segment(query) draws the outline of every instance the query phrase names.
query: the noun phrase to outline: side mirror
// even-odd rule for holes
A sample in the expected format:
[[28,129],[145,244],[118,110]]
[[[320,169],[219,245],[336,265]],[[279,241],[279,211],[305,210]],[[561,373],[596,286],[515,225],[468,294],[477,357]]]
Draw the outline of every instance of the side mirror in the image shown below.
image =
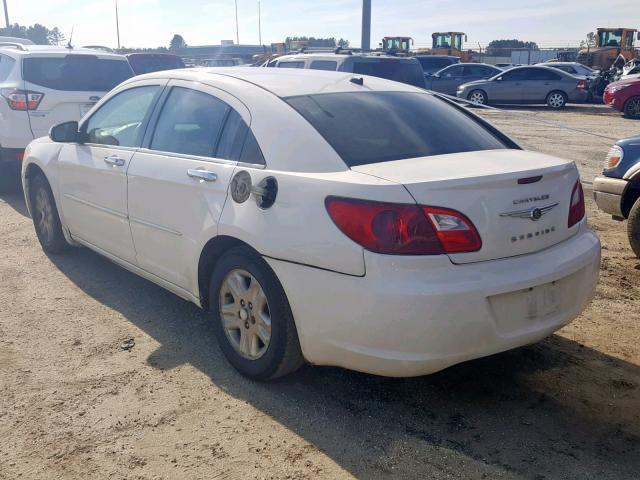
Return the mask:
[[70,143],[77,142],[79,137],[78,128],[79,130],[79,125],[77,121],[68,121],[54,126],[50,129],[49,136],[52,141],[60,143]]

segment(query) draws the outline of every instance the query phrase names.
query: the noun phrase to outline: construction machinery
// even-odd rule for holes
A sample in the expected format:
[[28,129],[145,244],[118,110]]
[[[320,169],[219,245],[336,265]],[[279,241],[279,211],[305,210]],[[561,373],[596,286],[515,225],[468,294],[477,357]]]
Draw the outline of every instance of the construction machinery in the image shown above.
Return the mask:
[[399,36],[394,37],[383,37],[381,44],[382,50],[388,53],[393,54],[400,54],[409,55],[410,50],[413,45],[413,38],[409,37]]
[[595,46],[589,46],[579,51],[577,61],[585,65],[595,69],[604,70],[610,68],[618,56],[622,55],[627,61],[637,57],[638,53],[633,46],[637,36],[637,30],[628,28],[598,28],[595,40]]
[[463,51],[463,41],[467,42],[467,35],[463,32],[437,32],[432,34],[432,47],[429,49],[420,49],[416,52],[421,55],[438,55],[455,56],[460,58],[462,62],[469,62],[471,59],[471,53],[467,51]]

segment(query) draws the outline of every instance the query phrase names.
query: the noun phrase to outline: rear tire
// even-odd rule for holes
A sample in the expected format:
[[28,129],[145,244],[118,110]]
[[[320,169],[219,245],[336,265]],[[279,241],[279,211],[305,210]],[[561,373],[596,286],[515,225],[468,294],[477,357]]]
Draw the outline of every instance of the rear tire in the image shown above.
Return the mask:
[[637,257],[640,258],[640,198],[637,199],[630,212],[628,219],[627,230],[629,242],[632,249]]
[[487,96],[485,92],[481,90],[473,90],[467,95],[467,100],[471,101],[474,105],[486,105],[488,101],[488,100]]
[[565,108],[568,99],[567,95],[563,92],[558,91],[554,91],[549,93],[546,99],[547,106],[555,110],[559,110]]
[[640,96],[636,96],[628,99],[625,104],[624,111],[624,117],[632,119],[640,119]]
[[70,246],[65,239],[54,198],[49,184],[45,177],[41,174],[37,174],[30,180],[29,191],[32,217],[36,233],[39,241],[44,251],[51,254],[58,254],[68,250]]
[[283,376],[297,370],[304,362],[292,313],[284,291],[278,279],[264,259],[246,247],[237,247],[228,251],[217,263],[211,276],[209,296],[214,327],[218,342],[228,362],[243,375],[256,380],[268,380]]

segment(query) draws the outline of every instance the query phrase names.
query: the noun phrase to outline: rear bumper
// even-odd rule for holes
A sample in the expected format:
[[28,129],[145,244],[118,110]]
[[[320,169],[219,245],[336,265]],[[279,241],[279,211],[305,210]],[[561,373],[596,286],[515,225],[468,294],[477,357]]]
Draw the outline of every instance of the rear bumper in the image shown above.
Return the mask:
[[365,253],[367,272],[365,277],[353,277],[271,259],[267,259],[281,281],[291,305],[305,358],[313,364],[338,366],[383,376],[414,376],[432,373],[464,361],[504,351],[541,340],[576,318],[591,299],[599,275],[600,245],[598,238],[583,224],[579,233],[565,242],[535,254],[465,265],[453,265],[447,257],[398,257]]
[[589,92],[586,90],[576,90],[570,94],[568,99],[569,103],[584,103],[588,101],[589,97]]
[[601,176],[595,178],[593,185],[593,192],[595,201],[599,209],[607,213],[617,217],[623,217],[622,208],[622,196],[628,184],[627,180],[620,179]]
[[21,164],[24,155],[25,149],[23,148],[4,148],[0,147],[0,163],[12,163]]

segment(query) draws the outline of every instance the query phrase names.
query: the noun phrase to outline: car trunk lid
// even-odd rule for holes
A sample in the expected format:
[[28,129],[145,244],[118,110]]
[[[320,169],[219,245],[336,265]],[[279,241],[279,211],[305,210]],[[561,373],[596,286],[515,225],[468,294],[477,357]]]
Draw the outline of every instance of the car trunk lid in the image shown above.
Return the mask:
[[482,248],[475,252],[448,255],[454,263],[461,264],[490,260],[532,253],[549,247],[565,240],[574,234],[577,227],[567,228],[571,194],[579,175],[573,162],[542,154],[517,150],[492,150],[461,153],[378,163],[351,167],[356,171],[405,185],[418,204],[453,209],[462,213],[472,221],[482,238]]

